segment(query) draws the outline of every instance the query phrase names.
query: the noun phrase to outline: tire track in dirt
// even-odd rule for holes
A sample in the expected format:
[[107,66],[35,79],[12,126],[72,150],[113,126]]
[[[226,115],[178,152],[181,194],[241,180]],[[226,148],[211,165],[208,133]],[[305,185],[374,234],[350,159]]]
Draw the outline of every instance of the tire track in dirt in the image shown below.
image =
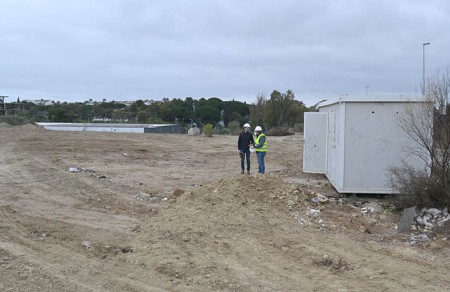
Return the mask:
[[[109,191],[104,189],[102,184],[98,189],[95,183],[89,183],[93,178],[71,175],[55,167],[47,157],[38,155],[31,156],[18,144],[2,143],[1,148],[0,163],[2,170],[0,177],[3,187],[0,217],[1,222],[0,249],[15,260],[9,266],[8,270],[23,270],[21,277],[28,281],[36,275],[35,271],[39,271],[40,278],[50,279],[55,287],[47,287],[48,291],[96,291],[106,284],[112,287],[121,287],[123,281],[135,286],[140,286],[131,280],[121,281],[111,280],[108,271],[108,264],[100,263],[96,257],[92,258],[92,254],[111,258],[123,247],[127,247],[130,237],[134,236],[131,230],[141,221],[126,215],[113,214],[95,206],[89,207],[81,203],[92,194],[103,199],[103,204],[112,204],[108,201],[118,198]],[[80,241],[87,239],[92,241],[94,251],[87,251],[84,257]],[[129,274],[130,270],[124,269],[123,274]],[[74,212],[73,208],[82,207]],[[9,289],[14,286],[5,287]]]
[[[137,225],[138,221],[128,216],[118,215],[108,213],[106,209],[102,208],[97,208],[98,202],[103,205],[111,205],[110,200],[118,200],[116,196],[108,191],[98,189],[94,183],[88,184],[78,178],[84,178],[85,174],[80,174],[80,176],[72,175],[65,171],[58,174],[54,171],[49,171],[52,167],[52,165],[38,156],[31,156],[23,153],[17,154],[19,149],[15,148],[15,152],[10,154],[11,159],[22,157],[14,164],[5,165],[4,170],[1,175],[2,182],[13,182],[16,187],[9,185],[4,193],[16,198],[15,208],[20,212],[36,218],[46,217],[47,219],[59,221],[68,225],[82,225],[89,228],[97,230],[107,229],[110,225],[115,225],[115,232],[123,233],[129,231],[131,226]],[[81,204],[87,201],[91,196],[94,203],[90,208],[89,204]],[[74,213],[68,210],[78,206],[78,211]],[[29,185],[29,190],[22,190],[22,185]],[[93,178],[88,178],[88,180],[93,180]],[[97,220],[100,216],[102,220]],[[48,195],[50,192],[52,196]]]

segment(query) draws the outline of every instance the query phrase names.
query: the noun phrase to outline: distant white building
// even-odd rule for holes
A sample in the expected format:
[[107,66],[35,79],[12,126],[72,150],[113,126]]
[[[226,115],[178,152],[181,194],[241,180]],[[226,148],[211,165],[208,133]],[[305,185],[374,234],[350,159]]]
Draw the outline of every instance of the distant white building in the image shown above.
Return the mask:
[[22,102],[27,102],[32,103],[36,105],[42,106],[46,106],[54,104],[54,101],[50,100],[47,100],[42,99],[38,100],[22,100]]
[[99,132],[134,133],[153,133],[178,134],[182,131],[180,125],[174,124],[112,124],[100,123],[102,124],[94,123],[49,123],[39,122],[37,124],[49,130],[64,131],[76,131]]

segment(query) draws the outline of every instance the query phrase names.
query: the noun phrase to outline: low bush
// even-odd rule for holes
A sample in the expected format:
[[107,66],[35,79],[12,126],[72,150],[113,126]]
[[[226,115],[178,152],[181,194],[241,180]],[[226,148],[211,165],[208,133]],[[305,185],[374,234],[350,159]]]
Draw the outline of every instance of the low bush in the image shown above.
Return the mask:
[[276,127],[272,128],[268,131],[265,132],[266,135],[271,136],[283,136],[294,135],[295,133],[294,129],[293,128],[285,127]]
[[413,206],[424,207],[430,207],[441,208],[450,206],[450,178],[438,180],[434,175],[429,176],[427,173],[415,170],[407,165],[400,167],[390,168],[391,178],[391,182],[393,186],[400,194],[395,196],[396,205],[401,208],[408,208]]
[[211,124],[206,124],[204,128],[204,132],[207,137],[212,137],[213,135],[213,125]]
[[241,124],[237,121],[230,121],[228,125],[229,133],[233,135],[239,135],[242,130]]
[[32,122],[27,118],[16,116],[2,116],[4,117],[0,117],[0,122],[6,123],[12,126],[18,126],[30,123]]

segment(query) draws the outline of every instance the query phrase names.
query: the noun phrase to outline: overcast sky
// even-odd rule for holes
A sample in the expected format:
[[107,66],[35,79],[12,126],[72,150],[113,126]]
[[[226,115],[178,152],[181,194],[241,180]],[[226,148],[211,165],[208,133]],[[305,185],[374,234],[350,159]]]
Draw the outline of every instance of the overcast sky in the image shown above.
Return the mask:
[[10,96],[7,102],[15,101],[18,95],[21,99],[48,99],[64,101],[109,100],[129,100],[144,99],[217,97],[227,101],[232,99],[254,103],[259,92],[268,97],[273,90],[283,91],[293,89],[297,99],[311,105],[322,99],[336,98],[340,95],[369,96],[400,94],[414,96],[420,92],[423,64],[423,43],[430,42],[425,48],[426,76],[434,75],[438,69],[446,70],[450,63],[450,1],[422,0],[339,1],[263,0],[197,0],[191,1],[171,0],[0,0],[0,95]]

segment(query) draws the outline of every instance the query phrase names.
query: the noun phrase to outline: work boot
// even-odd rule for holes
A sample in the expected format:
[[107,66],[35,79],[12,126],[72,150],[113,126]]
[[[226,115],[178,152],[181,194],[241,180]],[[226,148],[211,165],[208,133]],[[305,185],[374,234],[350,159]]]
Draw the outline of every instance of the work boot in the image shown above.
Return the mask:
[[243,171],[242,169],[241,174],[244,174],[244,170]]
[[248,169],[247,174],[250,175],[250,171]]

